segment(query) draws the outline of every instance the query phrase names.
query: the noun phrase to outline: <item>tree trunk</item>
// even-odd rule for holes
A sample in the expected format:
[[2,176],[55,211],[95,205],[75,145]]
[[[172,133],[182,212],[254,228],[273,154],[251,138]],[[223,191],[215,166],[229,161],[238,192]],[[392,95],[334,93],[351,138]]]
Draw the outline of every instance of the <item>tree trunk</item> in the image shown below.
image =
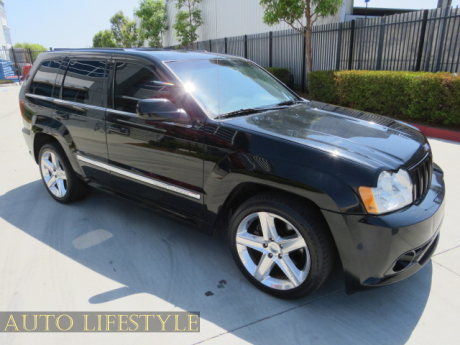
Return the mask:
[[305,34],[305,46],[306,54],[305,58],[306,60],[306,64],[307,76],[311,71],[312,73],[312,47],[311,42],[312,24],[311,3],[310,1],[306,1],[305,15],[306,19]]
[[306,67],[307,73],[308,75],[311,71],[312,73],[312,54],[311,35],[311,28],[307,26],[305,32],[305,37],[306,53],[306,57],[305,55],[306,61]]
[[[192,6],[188,0],[189,7],[188,5],[189,9],[189,22],[190,26],[189,30],[190,30],[188,34],[189,35],[188,40],[190,40],[192,24],[192,10],[191,6]],[[191,45],[191,50],[194,50],[194,43],[192,40]],[[187,45],[188,47],[188,44]]]

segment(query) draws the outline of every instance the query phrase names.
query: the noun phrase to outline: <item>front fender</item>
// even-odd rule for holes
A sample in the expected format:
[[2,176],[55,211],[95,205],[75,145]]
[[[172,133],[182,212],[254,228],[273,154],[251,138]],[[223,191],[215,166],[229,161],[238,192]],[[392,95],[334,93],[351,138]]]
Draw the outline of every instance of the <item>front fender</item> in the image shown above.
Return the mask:
[[319,208],[335,212],[346,212],[365,213],[355,192],[345,180],[343,174],[338,173],[340,167],[329,166],[335,173],[325,171],[316,165],[309,165],[302,161],[293,162],[280,157],[269,157],[243,152],[231,152],[215,164],[210,174],[205,174],[204,188],[206,193],[204,203],[207,207],[205,221],[214,223],[219,213],[232,197],[236,190],[247,190],[241,186],[248,183],[258,187],[253,190],[273,189],[289,193],[307,199],[316,204]]

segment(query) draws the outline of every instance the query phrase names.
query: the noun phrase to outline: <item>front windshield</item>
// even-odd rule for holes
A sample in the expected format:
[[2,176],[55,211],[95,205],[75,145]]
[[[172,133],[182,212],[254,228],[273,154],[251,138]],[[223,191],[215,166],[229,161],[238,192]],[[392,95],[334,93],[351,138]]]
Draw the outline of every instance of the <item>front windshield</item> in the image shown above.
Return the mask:
[[250,108],[266,107],[288,101],[297,100],[297,97],[263,70],[247,61],[239,59],[227,59],[218,58],[207,60],[192,60],[169,62],[168,65],[181,81],[185,89],[196,99],[211,118],[234,111]]

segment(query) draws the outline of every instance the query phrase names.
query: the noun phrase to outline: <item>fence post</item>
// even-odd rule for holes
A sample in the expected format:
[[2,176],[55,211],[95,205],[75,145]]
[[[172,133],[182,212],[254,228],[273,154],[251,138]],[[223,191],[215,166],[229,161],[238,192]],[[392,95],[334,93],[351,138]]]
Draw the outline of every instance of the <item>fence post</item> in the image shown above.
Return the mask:
[[[303,34],[302,37],[303,42],[302,57],[302,77],[301,82],[302,92],[305,92],[306,86],[306,45],[305,34]],[[306,28],[304,28],[304,33],[306,32]]]
[[421,69],[421,63],[423,52],[424,45],[425,41],[426,29],[428,20],[428,16],[429,10],[424,10],[420,35],[418,51],[417,55],[417,59],[415,69],[415,71],[420,71]]
[[269,33],[269,67],[272,67],[273,57],[273,33],[271,30]]
[[384,42],[386,18],[384,16],[381,20],[381,23],[379,35],[379,41],[377,57],[377,63],[376,70],[381,70],[382,61],[383,47]]
[[351,70],[352,68],[353,56],[354,40],[354,36],[355,24],[356,20],[352,20],[351,23],[350,34],[350,38],[349,55],[348,66],[348,70]]
[[229,53],[228,52],[228,45],[227,44],[228,40],[226,36],[224,40],[225,50],[225,54]]
[[33,55],[31,50],[29,47],[28,50],[30,62],[32,65],[34,62]]
[[340,61],[341,57],[342,41],[342,22],[340,23],[338,23],[338,32],[337,47],[336,66],[336,70],[340,70]]
[[244,56],[247,60],[248,56],[248,50],[247,39],[247,35],[244,35]]
[[15,68],[15,73],[18,77],[19,78],[20,78],[20,74],[21,76],[19,69],[17,60],[15,51],[13,47],[11,47],[13,60],[14,60]]
[[212,52],[212,41],[210,38],[209,43],[209,51]]
[[439,47],[437,50],[438,54],[437,59],[435,72],[439,72],[442,56],[443,56],[441,47],[445,36],[446,22],[447,22],[448,12],[450,8],[445,8],[445,14],[443,19],[439,19],[444,21],[442,21],[442,25],[441,36],[439,42]]

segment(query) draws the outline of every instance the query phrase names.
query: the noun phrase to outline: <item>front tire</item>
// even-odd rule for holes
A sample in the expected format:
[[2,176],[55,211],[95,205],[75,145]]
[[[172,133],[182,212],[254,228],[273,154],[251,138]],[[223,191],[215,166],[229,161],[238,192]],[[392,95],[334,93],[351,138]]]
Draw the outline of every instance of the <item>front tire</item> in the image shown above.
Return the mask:
[[320,287],[330,273],[334,262],[335,250],[332,237],[326,223],[317,210],[288,196],[273,194],[260,194],[246,201],[238,208],[232,217],[229,230],[229,239],[232,255],[239,269],[252,284],[267,293],[280,298],[293,299],[310,294]]
[[39,153],[39,163],[42,180],[49,194],[57,201],[64,204],[72,202],[81,198],[87,195],[89,191],[89,187],[77,177],[67,157],[58,143],[48,143],[42,147]]

